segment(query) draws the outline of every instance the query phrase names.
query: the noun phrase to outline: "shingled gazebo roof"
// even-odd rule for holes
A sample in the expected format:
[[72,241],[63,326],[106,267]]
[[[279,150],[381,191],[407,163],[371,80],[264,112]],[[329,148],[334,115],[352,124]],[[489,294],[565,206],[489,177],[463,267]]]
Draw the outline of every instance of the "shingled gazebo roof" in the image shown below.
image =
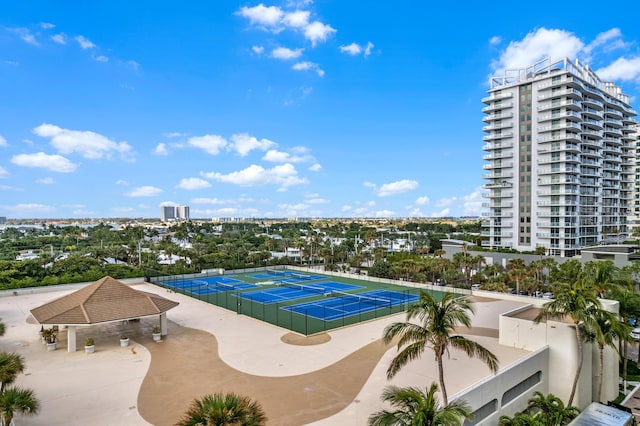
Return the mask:
[[160,314],[179,305],[179,303],[154,294],[137,290],[111,277],[107,276],[68,295],[59,298],[31,310],[33,317],[41,324],[74,325],[88,325],[123,320]]

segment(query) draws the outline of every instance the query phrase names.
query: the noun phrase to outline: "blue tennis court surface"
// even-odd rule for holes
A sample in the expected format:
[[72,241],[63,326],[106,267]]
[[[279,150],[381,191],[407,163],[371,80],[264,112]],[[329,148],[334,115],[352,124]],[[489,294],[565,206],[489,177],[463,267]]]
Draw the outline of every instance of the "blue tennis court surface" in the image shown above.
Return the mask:
[[298,281],[315,280],[324,279],[327,277],[323,275],[305,274],[292,271],[267,271],[269,272],[252,275],[251,278],[258,279],[269,279],[277,282],[283,280],[292,281]]
[[231,291],[257,287],[256,285],[247,283],[231,277],[213,276],[211,277],[207,277],[176,281],[171,283],[167,283],[168,286],[177,289],[200,295],[211,294],[221,292]]
[[310,297],[327,294],[333,291],[345,291],[363,288],[359,286],[330,281],[328,282],[317,282],[306,284],[281,283],[280,287],[262,290],[246,292],[239,294],[239,297],[264,304],[269,304]]
[[342,294],[331,293],[332,297],[322,300],[283,307],[283,309],[298,313],[319,319],[329,321],[338,319],[380,309],[391,309],[391,307],[417,301],[420,298],[416,295],[386,290],[375,290],[371,291],[352,294],[340,293]]

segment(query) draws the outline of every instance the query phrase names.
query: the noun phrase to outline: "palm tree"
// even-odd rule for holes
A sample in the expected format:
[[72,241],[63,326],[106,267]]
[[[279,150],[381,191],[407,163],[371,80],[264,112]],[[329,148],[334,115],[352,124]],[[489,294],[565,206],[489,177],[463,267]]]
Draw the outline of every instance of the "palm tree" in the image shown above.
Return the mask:
[[518,412],[512,417],[504,415],[499,418],[498,426],[549,426],[548,424],[544,423],[542,419],[537,416],[533,414],[522,412]]
[[13,383],[19,374],[23,372],[25,367],[24,359],[21,354],[14,353],[0,352],[0,393],[2,393],[6,387],[8,385]]
[[385,387],[382,397],[383,401],[390,403],[396,410],[392,411],[384,410],[372,414],[369,418],[369,425],[377,426],[412,425],[429,426],[433,425],[452,426],[462,425],[462,418],[469,418],[471,411],[470,407],[463,401],[455,401],[448,405],[441,405],[436,395],[438,388],[437,383],[432,383],[430,387],[425,390],[415,387],[402,388],[394,386]]
[[605,346],[611,347],[617,351],[617,343],[619,339],[627,340],[631,331],[631,327],[627,324],[620,322],[615,314],[601,309],[594,309],[592,320],[588,323],[586,331],[588,335],[588,340],[595,342],[597,344],[599,352],[599,374],[597,396],[597,401],[601,402],[604,366],[604,350]]
[[538,391],[536,391],[531,399],[528,400],[527,411],[535,413],[535,416],[542,419],[544,425],[555,425],[562,426],[571,422],[580,412],[578,408],[573,406],[565,406],[561,399],[553,394],[545,395]]
[[[455,297],[450,293],[445,294],[441,301],[437,301],[432,295],[425,291],[421,291],[419,300],[408,308],[406,318],[408,322],[393,323],[385,328],[383,337],[384,343],[390,343],[394,338],[399,337],[397,349],[403,348],[392,361],[387,371],[387,378],[391,378],[407,363],[420,357],[427,347],[434,351],[438,369],[439,382],[444,405],[448,405],[447,393],[444,382],[443,363],[443,355],[451,347],[462,350],[470,357],[476,356],[486,363],[492,372],[496,372],[498,368],[498,361],[496,356],[483,346],[476,342],[454,333],[457,326],[462,325],[467,327],[471,325],[470,314],[474,313],[471,301],[463,297]],[[418,318],[419,325],[410,321]]]
[[619,269],[615,265],[613,261],[608,260],[606,261],[595,261],[587,262],[584,266],[583,271],[585,278],[589,279],[592,285],[600,297],[604,297],[607,292],[618,285],[617,276]]
[[27,415],[35,415],[39,412],[40,405],[39,401],[32,390],[28,389],[24,389],[16,387],[12,387],[4,390],[0,395],[0,414],[3,424],[10,425],[16,413]]
[[[614,288],[610,294],[611,298],[619,302],[619,309],[620,321],[624,324],[629,324],[629,319],[640,317],[640,295],[632,290],[627,288]],[[625,394],[627,390],[627,367],[628,355],[627,357],[628,347],[627,342],[632,340],[628,334],[624,339],[621,338],[619,342],[619,351],[622,355],[623,369],[623,383]]]
[[177,426],[222,426],[226,425],[243,426],[257,426],[266,425],[267,418],[259,402],[252,401],[250,398],[232,393],[223,394],[217,393],[215,394],[209,394],[193,401],[181,420],[177,424]]
[[584,359],[583,348],[584,338],[582,334],[582,324],[591,321],[594,309],[601,309],[601,304],[594,289],[585,283],[583,279],[579,279],[570,283],[562,283],[558,284],[555,294],[556,299],[547,303],[541,308],[540,312],[533,322],[537,323],[547,319],[562,319],[566,317],[570,318],[574,326],[578,353],[578,362],[570,396],[568,401],[568,405],[572,405]]

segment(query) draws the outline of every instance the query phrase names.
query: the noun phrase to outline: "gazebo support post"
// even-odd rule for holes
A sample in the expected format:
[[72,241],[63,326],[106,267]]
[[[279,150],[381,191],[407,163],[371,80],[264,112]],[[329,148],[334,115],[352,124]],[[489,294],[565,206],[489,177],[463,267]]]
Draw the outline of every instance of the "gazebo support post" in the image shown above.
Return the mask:
[[167,334],[167,323],[166,312],[162,312],[159,317],[160,321],[160,325],[161,333],[162,336],[166,336]]
[[76,350],[76,327],[74,326],[68,326],[67,329],[67,346],[68,352],[75,352]]

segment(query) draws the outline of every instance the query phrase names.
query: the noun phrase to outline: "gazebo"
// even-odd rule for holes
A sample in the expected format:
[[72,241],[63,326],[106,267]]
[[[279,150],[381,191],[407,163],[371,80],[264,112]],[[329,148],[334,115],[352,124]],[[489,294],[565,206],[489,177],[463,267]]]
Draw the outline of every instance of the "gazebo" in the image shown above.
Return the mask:
[[180,304],[158,295],[137,290],[111,277],[107,276],[72,293],[49,302],[31,310],[31,314],[40,325],[55,325],[67,327],[67,346],[68,352],[76,352],[76,327],[88,326],[135,319],[144,317],[159,316],[160,329],[163,336],[167,335],[167,325],[166,312]]

